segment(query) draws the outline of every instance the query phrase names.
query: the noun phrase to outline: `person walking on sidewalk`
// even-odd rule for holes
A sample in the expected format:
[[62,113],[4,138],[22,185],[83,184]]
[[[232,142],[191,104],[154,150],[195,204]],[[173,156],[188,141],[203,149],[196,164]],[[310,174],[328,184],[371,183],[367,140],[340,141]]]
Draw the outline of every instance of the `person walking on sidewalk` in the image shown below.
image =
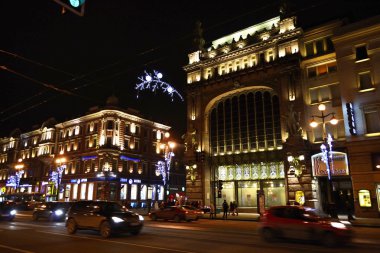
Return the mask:
[[216,216],[215,208],[213,203],[211,203],[210,206],[210,219],[214,219]]
[[238,216],[238,205],[236,201],[233,202],[234,207],[233,214],[234,215]]
[[223,209],[223,219],[227,219],[227,218],[229,207],[228,203],[226,201],[225,199],[222,205]]

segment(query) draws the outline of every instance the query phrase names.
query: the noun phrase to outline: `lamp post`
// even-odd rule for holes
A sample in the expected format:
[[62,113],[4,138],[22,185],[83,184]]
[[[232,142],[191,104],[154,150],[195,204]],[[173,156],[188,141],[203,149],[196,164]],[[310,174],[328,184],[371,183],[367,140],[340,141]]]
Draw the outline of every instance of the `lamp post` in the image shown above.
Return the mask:
[[15,176],[16,174],[16,192],[18,188],[19,189],[20,184],[20,180],[22,176],[24,173],[24,163],[23,163],[21,158],[20,158],[14,167],[16,171]]
[[[162,150],[164,157],[164,161],[161,160],[157,162],[156,167],[156,175],[161,175],[164,185],[164,199],[166,199],[168,189],[167,188],[170,175],[170,171],[172,158],[174,155],[173,149],[174,149],[176,145],[174,142],[169,141],[166,143],[161,143],[160,145],[160,149]],[[169,138],[171,134],[167,133],[165,133],[165,138]]]
[[60,157],[55,160],[55,162],[57,165],[56,171],[53,171],[52,174],[52,178],[55,183],[56,188],[57,190],[56,194],[56,198],[57,202],[59,200],[60,186],[63,172],[65,168],[66,158],[64,157]]
[[[335,125],[339,122],[335,117],[335,113],[331,113],[325,114],[326,107],[323,103],[318,106],[318,109],[321,113],[321,115],[312,115],[312,120],[309,125],[314,128],[318,126],[318,124],[315,120],[316,117],[322,120],[322,126],[323,142],[320,147],[322,154],[322,161],[326,164],[327,176],[327,197],[329,208],[331,208],[333,203],[332,202],[332,184],[331,180],[332,168],[332,139],[331,135],[326,132],[326,123],[325,119],[331,115],[330,124]],[[335,212],[334,214],[330,209],[330,215],[335,217]]]

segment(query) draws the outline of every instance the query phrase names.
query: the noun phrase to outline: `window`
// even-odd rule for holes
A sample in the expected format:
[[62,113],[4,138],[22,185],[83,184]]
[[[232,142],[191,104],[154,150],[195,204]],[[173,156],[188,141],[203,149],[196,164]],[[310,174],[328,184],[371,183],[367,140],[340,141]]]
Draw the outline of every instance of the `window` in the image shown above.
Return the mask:
[[372,90],[374,88],[372,84],[372,81],[370,72],[365,72],[363,73],[359,73],[359,90],[363,92],[365,91]]
[[320,65],[307,68],[307,74],[308,78],[314,78],[312,77],[322,76],[327,74],[336,72],[337,71],[337,67],[336,62],[331,62],[329,63]]
[[210,137],[211,149],[214,154],[222,154],[231,152],[236,153],[253,151],[260,149],[278,148],[281,144],[281,129],[277,127],[280,123],[278,97],[268,91],[253,91],[240,94],[219,102],[211,111],[210,118]]
[[359,61],[367,60],[368,59],[368,55],[366,46],[364,45],[362,46],[356,47],[356,59],[357,63]]
[[113,121],[109,120],[108,122],[107,120],[107,129],[112,130],[113,128]]
[[305,44],[306,54],[307,56],[314,55],[314,47],[312,42],[307,43]]
[[324,38],[313,41],[305,43],[305,46],[306,56],[320,55],[326,52],[330,52],[334,49],[333,44],[330,38]]
[[380,133],[380,124],[379,126],[380,118],[379,107],[369,107],[371,108],[366,108],[364,109],[364,113],[366,128],[366,132],[369,133]]
[[340,98],[339,88],[338,84],[331,84],[333,85],[319,86],[321,87],[312,88],[309,90],[310,94],[310,102],[311,104],[316,103],[318,103],[331,100],[334,99]]
[[[373,153],[372,155],[372,159],[373,169],[379,171],[380,169],[380,153]],[[379,204],[380,206],[380,201]]]

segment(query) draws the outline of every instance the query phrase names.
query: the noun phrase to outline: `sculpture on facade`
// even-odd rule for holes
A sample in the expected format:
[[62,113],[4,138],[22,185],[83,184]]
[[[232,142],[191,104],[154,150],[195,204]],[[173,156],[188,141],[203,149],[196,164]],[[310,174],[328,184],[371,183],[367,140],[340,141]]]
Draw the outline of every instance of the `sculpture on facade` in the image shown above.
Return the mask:
[[293,107],[295,106],[292,104],[290,104],[288,108],[287,123],[287,129],[289,136],[289,137],[294,136],[301,136],[302,134],[302,129],[300,125],[300,112],[295,112]]

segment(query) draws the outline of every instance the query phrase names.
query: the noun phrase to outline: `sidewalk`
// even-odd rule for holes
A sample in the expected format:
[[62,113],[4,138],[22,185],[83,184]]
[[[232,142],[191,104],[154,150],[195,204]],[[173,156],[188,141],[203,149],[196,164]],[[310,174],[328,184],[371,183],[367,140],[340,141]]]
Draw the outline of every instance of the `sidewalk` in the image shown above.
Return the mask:
[[[380,218],[364,218],[356,217],[355,220],[349,221],[348,222],[347,217],[348,216],[344,215],[338,217],[338,218],[341,222],[345,223],[349,222],[352,226],[369,227],[376,227],[380,228]],[[237,215],[228,215],[227,220],[232,220],[251,221],[259,221],[260,217],[261,216],[257,213],[240,213]],[[224,214],[220,213],[216,214],[216,218],[215,219],[221,220]],[[203,218],[208,220],[209,216],[210,215],[206,213]]]

